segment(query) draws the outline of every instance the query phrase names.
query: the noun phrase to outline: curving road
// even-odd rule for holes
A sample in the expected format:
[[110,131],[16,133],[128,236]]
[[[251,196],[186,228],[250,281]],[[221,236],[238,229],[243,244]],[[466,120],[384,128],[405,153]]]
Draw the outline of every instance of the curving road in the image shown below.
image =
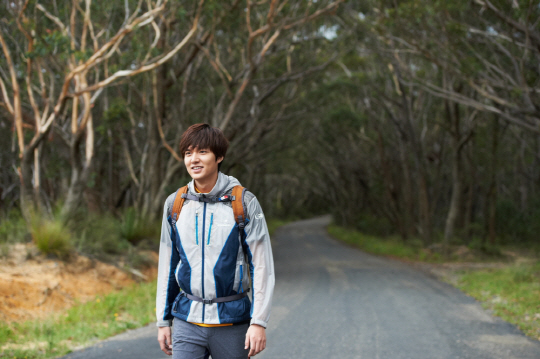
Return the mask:
[[[321,217],[293,223],[279,229],[273,239],[273,243],[277,282],[271,320],[267,331],[268,339],[267,349],[256,357],[260,359],[293,358],[439,359],[461,358],[482,359],[540,359],[540,343],[527,338],[513,326],[488,314],[476,301],[454,288],[402,263],[373,256],[343,245],[330,238],[324,229],[330,218]],[[70,354],[64,358],[77,359],[110,358],[167,358],[160,352],[156,338],[157,331],[154,325],[128,332],[81,351]]]

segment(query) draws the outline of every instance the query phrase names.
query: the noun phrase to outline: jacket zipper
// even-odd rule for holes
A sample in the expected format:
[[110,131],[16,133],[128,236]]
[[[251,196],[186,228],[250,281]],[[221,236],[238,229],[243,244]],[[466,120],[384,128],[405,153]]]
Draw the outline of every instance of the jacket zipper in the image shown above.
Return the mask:
[[210,244],[211,232],[213,220],[213,212],[211,212],[211,216],[209,230],[207,242],[208,247]]
[[[202,236],[202,298],[205,298],[204,285],[204,268],[205,266],[204,261],[205,257],[204,246],[204,231],[205,225],[206,207],[207,203],[205,201],[204,205],[203,214],[203,220],[202,229],[203,227]],[[203,303],[202,320],[203,324],[204,323],[205,311],[205,303]]]

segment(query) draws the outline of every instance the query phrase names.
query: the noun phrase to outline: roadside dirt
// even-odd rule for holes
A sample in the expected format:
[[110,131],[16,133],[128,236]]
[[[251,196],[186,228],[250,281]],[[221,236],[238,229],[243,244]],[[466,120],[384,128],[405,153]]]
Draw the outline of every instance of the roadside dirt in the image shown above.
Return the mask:
[[[11,248],[9,257],[0,261],[0,320],[7,322],[21,321],[46,317],[52,313],[66,310],[78,301],[85,302],[93,299],[97,295],[105,294],[117,290],[141,280],[155,278],[157,266],[152,266],[148,269],[141,272],[134,270],[126,272],[113,265],[90,259],[76,254],[67,262],[46,258],[38,254],[32,244],[16,244]],[[148,250],[145,255],[157,263],[157,254]]]

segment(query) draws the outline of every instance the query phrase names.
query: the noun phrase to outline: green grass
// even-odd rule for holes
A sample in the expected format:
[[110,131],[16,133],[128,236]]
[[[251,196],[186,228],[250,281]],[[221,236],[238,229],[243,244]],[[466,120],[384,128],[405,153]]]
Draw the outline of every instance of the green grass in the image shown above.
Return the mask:
[[377,255],[383,255],[402,259],[435,262],[440,261],[440,256],[436,253],[430,254],[422,249],[421,244],[417,241],[412,241],[408,243],[403,242],[401,239],[394,237],[383,238],[381,237],[363,234],[355,230],[345,228],[335,225],[330,225],[327,229],[329,234],[335,238],[349,244],[357,247],[367,252]]
[[72,235],[62,221],[58,219],[51,220],[44,218],[35,218],[31,226],[30,230],[33,240],[40,252],[47,255],[53,255],[59,258],[64,259],[68,258],[70,254],[73,250],[73,246],[71,240]]
[[267,219],[267,224],[270,236],[271,235],[272,236],[277,229],[278,228],[290,222],[291,221],[279,219],[272,218],[274,219]]
[[161,227],[161,218],[150,224],[146,218],[141,218],[133,207],[125,209],[119,222],[119,228],[121,237],[135,245],[146,239],[159,238]]
[[0,218],[0,259],[8,257],[10,245],[16,243],[28,241],[30,239],[30,235],[28,232],[26,223],[18,211],[14,211],[9,212],[7,216],[3,218]]
[[514,324],[526,334],[540,341],[540,262],[534,264],[514,266],[498,269],[491,269],[463,272],[458,279],[457,287],[482,302],[484,307],[493,310],[494,314],[509,322]]
[[75,347],[84,346],[127,330],[141,327],[155,320],[155,295],[156,281],[127,287],[120,291],[97,297],[91,302],[77,304],[63,313],[54,315],[44,320],[32,320],[25,322],[8,324],[0,322],[0,339],[1,357],[16,358],[51,358],[67,354]]

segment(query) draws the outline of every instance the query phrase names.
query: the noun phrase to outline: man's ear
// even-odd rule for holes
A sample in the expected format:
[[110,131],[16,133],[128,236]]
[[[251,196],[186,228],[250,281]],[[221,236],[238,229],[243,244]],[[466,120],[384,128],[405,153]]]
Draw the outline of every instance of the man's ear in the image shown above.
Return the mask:
[[216,162],[218,163],[218,164],[222,162],[224,158],[222,155],[221,157],[217,158]]

